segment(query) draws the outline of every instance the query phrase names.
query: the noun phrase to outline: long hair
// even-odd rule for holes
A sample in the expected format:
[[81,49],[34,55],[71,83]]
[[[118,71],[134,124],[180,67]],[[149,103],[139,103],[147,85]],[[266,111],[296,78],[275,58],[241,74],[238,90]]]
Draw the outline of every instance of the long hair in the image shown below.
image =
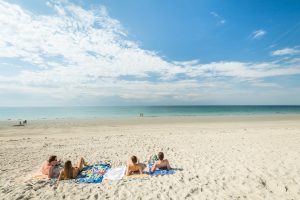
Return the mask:
[[72,179],[73,177],[73,175],[72,164],[70,160],[69,160],[65,162],[64,167],[64,179],[66,180],[68,179]]

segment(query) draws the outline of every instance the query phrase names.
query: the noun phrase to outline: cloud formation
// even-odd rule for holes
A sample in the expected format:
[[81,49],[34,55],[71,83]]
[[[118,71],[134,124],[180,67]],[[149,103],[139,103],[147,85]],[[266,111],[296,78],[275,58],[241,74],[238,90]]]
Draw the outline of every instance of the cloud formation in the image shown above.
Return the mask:
[[[168,61],[153,51],[143,49],[135,42],[127,39],[127,32],[122,26],[119,21],[110,17],[105,7],[101,6],[88,11],[70,2],[51,1],[46,4],[55,11],[55,15],[38,15],[28,11],[17,5],[0,0],[0,55],[1,67],[10,66],[13,73],[8,76],[0,73],[0,94],[4,95],[13,92],[20,94],[28,94],[34,96],[40,96],[66,102],[82,98],[95,99],[115,98],[127,101],[161,102],[173,100],[180,102],[192,102],[209,101],[209,99],[241,92],[237,85],[242,83],[250,87],[275,87],[274,84],[263,82],[263,78],[269,77],[300,74],[300,61],[292,62],[272,62],[250,63],[235,61],[221,61],[209,63],[201,63],[197,60],[181,61]],[[260,38],[267,32],[260,30],[254,34],[254,38]],[[7,60],[2,63],[1,58]]]
[[226,22],[226,20],[222,18],[219,14],[213,11],[209,13],[211,14],[211,15],[215,17],[218,21],[218,24],[225,24]]
[[268,33],[264,30],[262,29],[257,30],[253,31],[250,37],[253,39],[259,39],[263,37],[263,36],[267,34]]
[[297,54],[300,53],[300,51],[298,49],[294,48],[285,48],[277,50],[276,50],[272,52],[271,51],[271,55],[276,56],[291,55]]

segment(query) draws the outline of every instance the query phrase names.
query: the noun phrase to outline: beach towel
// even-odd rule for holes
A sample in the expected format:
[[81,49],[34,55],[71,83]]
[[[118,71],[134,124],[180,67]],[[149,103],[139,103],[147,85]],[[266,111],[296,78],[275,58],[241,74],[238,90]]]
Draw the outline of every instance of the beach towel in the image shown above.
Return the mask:
[[149,175],[154,176],[164,175],[168,175],[175,174],[176,171],[173,169],[168,169],[170,170],[164,169],[157,169],[153,172],[151,172],[151,169],[154,164],[154,162],[150,162],[150,160],[148,163]]
[[79,183],[101,183],[103,179],[104,175],[109,168],[111,167],[110,164],[94,164],[96,165],[88,166],[84,167],[79,174],[76,179],[77,179]]
[[120,167],[112,168],[108,169],[106,173],[105,172],[103,180],[120,180],[122,179],[124,175],[126,170],[126,166],[122,166]]
[[32,176],[31,179],[32,180],[48,180],[48,178],[49,180],[48,175],[40,174],[36,174]]

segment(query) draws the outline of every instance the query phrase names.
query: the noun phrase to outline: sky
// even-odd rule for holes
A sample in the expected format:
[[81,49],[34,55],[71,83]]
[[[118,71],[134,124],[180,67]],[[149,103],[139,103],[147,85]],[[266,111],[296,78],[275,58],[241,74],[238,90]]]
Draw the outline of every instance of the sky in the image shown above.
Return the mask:
[[121,1],[113,0],[50,0],[46,1],[38,0],[0,0],[0,106],[75,106],[104,105],[300,105],[300,0],[249,0],[233,1],[207,0],[199,1],[167,0],[163,1],[157,0],[146,1],[132,0]]

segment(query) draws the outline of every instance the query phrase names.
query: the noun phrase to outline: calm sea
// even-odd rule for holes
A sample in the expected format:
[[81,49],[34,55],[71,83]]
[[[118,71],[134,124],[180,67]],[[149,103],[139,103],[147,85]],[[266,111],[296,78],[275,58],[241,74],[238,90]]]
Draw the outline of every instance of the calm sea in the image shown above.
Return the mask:
[[228,116],[241,115],[270,115],[293,114],[300,114],[300,106],[116,106],[112,107],[92,106],[87,106],[85,107],[0,107],[0,120],[5,120],[12,119],[10,120],[23,119],[34,119],[79,118],[117,118],[138,117],[142,112],[144,117],[174,116],[223,116],[230,115]]

